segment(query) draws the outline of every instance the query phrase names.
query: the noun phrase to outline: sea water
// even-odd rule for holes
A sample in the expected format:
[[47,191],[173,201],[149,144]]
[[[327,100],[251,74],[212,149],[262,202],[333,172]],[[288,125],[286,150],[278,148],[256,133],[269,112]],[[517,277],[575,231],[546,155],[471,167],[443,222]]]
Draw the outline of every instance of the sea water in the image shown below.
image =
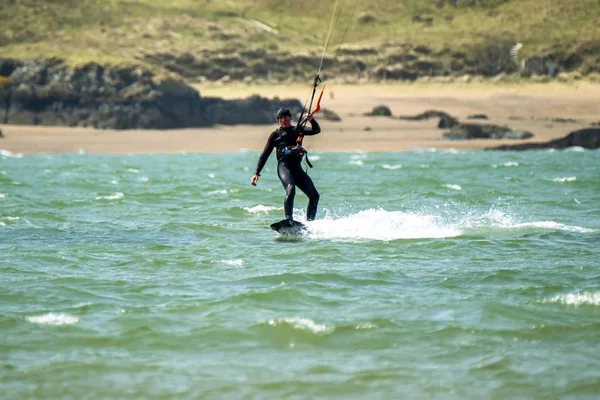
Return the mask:
[[[95,155],[82,152],[62,155],[22,155],[3,151],[0,155],[0,397],[7,399],[127,399],[160,398],[195,399],[342,398],[367,399],[598,399],[600,389],[600,152],[574,148],[564,151],[507,152],[426,150],[397,153],[310,153],[314,168],[308,171],[321,195],[317,221],[307,222],[308,230],[302,237],[281,237],[268,226],[283,218],[283,191],[272,155],[256,188],[249,184],[259,153],[140,155]],[[295,206],[295,219],[305,222],[306,197],[298,191]]]

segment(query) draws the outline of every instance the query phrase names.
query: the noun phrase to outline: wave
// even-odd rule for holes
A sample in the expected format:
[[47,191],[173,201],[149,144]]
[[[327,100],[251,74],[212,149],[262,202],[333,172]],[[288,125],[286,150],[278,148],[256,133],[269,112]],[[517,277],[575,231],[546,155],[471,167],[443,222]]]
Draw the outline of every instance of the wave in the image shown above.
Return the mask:
[[208,192],[207,194],[210,195],[223,195],[228,194],[228,190],[226,189],[219,189],[221,190],[216,190]]
[[458,191],[462,190],[462,187],[458,185],[454,184],[448,184],[444,185],[446,188]]
[[577,181],[577,177],[558,177],[553,179],[552,180],[552,181],[558,183],[573,182]]
[[80,317],[62,313],[54,314],[56,313],[49,313],[44,315],[38,316],[29,316],[24,319],[29,322],[44,325],[73,325],[79,322],[79,318]]
[[115,194],[104,196],[96,196],[95,199],[98,200],[119,200],[124,198],[124,194],[120,192],[113,193]]
[[589,305],[600,306],[600,292],[585,292],[581,293],[562,294],[542,301],[542,303],[557,303],[561,304],[578,306],[585,305]]
[[414,147],[410,150],[414,153],[436,153],[438,150],[436,148],[432,147]]
[[392,165],[388,164],[386,164],[382,165],[382,169],[395,170],[403,168],[402,164],[396,164]]
[[266,214],[272,211],[276,211],[284,209],[281,207],[275,207],[271,206],[257,205],[258,206],[250,207],[244,207],[244,211],[245,210],[250,213],[253,214],[265,213]]
[[10,158],[23,158],[25,154],[21,153],[14,153],[7,150],[1,149],[0,150],[0,156],[2,156]]
[[333,333],[336,327],[332,325],[320,324],[315,323],[313,320],[307,318],[291,317],[285,317],[283,318],[267,320],[264,324],[276,327],[280,326],[289,327],[300,330],[309,331],[317,335],[325,335]]
[[491,166],[492,168],[507,167],[518,167],[519,165],[519,163],[517,162],[506,162],[506,163],[499,165],[501,164],[492,164]]
[[[13,217],[11,216],[7,216],[5,217],[1,217],[0,220],[0,226],[2,226],[13,225],[17,223],[16,221],[20,221],[21,219],[21,217],[17,216]],[[30,225],[29,220],[28,222],[25,218],[24,221]]]
[[441,153],[448,154],[458,154],[463,152],[465,152],[458,149],[452,148],[449,148],[441,150]]
[[259,324],[263,326],[281,328],[307,332],[319,336],[323,336],[330,335],[338,331],[343,332],[347,331],[368,330],[381,328],[379,324],[375,322],[360,322],[341,325],[318,323],[311,319],[296,316],[294,317],[285,317],[264,321]]
[[370,275],[367,277],[354,277],[346,276],[342,274],[317,272],[313,273],[294,273],[284,272],[284,273],[260,275],[239,280],[248,284],[257,283],[263,284],[267,283],[280,285],[281,284],[287,284],[310,283],[311,285],[316,283],[323,284],[328,284],[341,285],[345,287],[361,287],[365,285],[373,286],[380,285],[385,285],[389,283],[386,279],[378,279]]
[[587,150],[583,147],[579,146],[572,146],[567,148],[563,151],[570,152],[584,152]]
[[597,230],[577,226],[573,226],[560,223],[552,221],[538,221],[540,222],[518,223],[514,223],[503,226],[510,229],[535,228],[539,228],[545,230],[557,230],[569,232],[588,233],[593,233]]
[[231,259],[227,260],[225,259],[223,260],[219,260],[218,262],[226,265],[235,266],[241,266],[244,264],[244,260],[242,259]]

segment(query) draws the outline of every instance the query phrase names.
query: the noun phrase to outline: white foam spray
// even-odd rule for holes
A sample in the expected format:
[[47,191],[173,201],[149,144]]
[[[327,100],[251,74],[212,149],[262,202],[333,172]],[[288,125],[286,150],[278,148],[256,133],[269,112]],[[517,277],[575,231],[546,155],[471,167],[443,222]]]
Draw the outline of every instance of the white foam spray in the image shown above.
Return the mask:
[[408,213],[397,211],[387,211],[380,208],[366,210],[340,218],[327,218],[309,222],[307,224],[310,238],[318,239],[361,240],[379,240],[386,241],[399,239],[455,237],[462,233],[454,227],[446,225],[440,217],[432,215],[424,215]]

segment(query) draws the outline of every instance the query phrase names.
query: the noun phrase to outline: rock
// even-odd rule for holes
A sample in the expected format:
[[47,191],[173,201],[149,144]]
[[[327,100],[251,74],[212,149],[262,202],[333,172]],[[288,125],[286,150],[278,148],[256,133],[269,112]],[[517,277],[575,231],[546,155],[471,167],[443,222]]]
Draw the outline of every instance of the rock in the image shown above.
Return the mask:
[[472,114],[467,117],[467,119],[472,119],[487,120],[488,118],[489,117],[485,114]]
[[512,131],[509,127],[490,124],[470,124],[464,123],[454,127],[451,131],[443,134],[443,138],[447,140],[459,140],[482,139],[527,139],[533,137],[532,132],[522,131]]
[[57,59],[31,59],[22,63],[0,60],[0,71],[11,74],[0,78],[0,122],[11,124],[85,126],[107,129],[167,129],[211,126],[215,124],[272,124],[277,109],[285,106],[300,113],[302,106],[298,100],[270,100],[256,96],[241,100],[229,100],[202,98],[200,93],[173,75],[155,75],[150,71],[135,67],[105,67],[96,63],[86,63],[70,68]]
[[366,13],[368,14],[364,14],[358,17],[358,22],[361,24],[371,24],[375,22],[376,20],[376,19],[373,15]]
[[566,118],[558,117],[559,118],[555,118],[551,119],[552,122],[559,123],[577,123],[578,121],[574,119],[570,118]]
[[506,150],[517,151],[543,149],[563,149],[576,146],[591,149],[598,149],[600,146],[600,128],[587,128],[571,132],[570,134],[563,138],[547,142],[528,143],[513,145],[506,145],[485,149],[488,150]]
[[278,109],[282,107],[289,108],[293,115],[299,115],[303,108],[302,104],[297,100],[279,100],[271,101],[265,98],[258,96],[253,96],[249,98],[238,100],[225,100],[218,98],[205,98],[205,111],[209,119],[215,124],[229,125],[246,124],[267,124],[276,122],[276,114]]
[[442,111],[432,110],[428,110],[421,114],[413,116],[400,116],[396,118],[406,120],[424,120],[432,118],[441,118],[437,126],[442,129],[451,128],[458,125],[459,121],[455,118],[451,116],[447,113]]
[[320,111],[319,117],[325,120],[338,122],[343,120],[342,119],[337,113],[328,109],[322,108]]
[[21,61],[9,58],[7,59],[0,59],[0,76],[5,77],[11,76],[12,72],[23,64]]
[[9,79],[4,76],[0,76],[0,123],[6,123],[7,113],[10,102],[10,91],[2,89],[9,84]]
[[458,120],[446,114],[441,116],[439,121],[438,124],[438,128],[442,129],[451,128],[452,128],[460,124]]
[[364,114],[367,116],[386,116],[391,117],[392,113],[389,107],[384,105],[380,105],[373,108],[373,110],[369,113]]

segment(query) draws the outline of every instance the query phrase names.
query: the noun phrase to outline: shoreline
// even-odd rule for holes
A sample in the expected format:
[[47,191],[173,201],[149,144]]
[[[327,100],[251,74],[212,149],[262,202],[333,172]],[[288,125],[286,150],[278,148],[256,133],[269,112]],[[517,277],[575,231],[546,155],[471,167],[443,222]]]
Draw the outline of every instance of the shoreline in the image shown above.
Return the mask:
[[[564,137],[574,130],[585,128],[600,120],[600,84],[578,82],[573,84],[553,83],[515,85],[480,83],[458,84],[411,83],[401,84],[345,84],[327,83],[321,107],[334,111],[342,118],[341,122],[328,121],[315,115],[323,129],[322,134],[305,138],[305,147],[310,151],[346,151],[389,152],[433,149],[480,150],[501,145],[531,142],[544,142]],[[262,151],[268,135],[276,128],[275,120],[272,125],[244,125],[168,130],[103,130],[73,127],[0,125],[4,135],[0,140],[0,149],[14,153],[32,154],[47,153],[65,153],[79,151],[108,154],[197,152],[222,153],[244,150]],[[437,128],[438,119],[419,121],[400,120],[384,117],[369,117],[364,115],[380,104],[388,106],[395,117],[416,115],[429,110],[444,111],[463,122],[490,123],[533,132],[534,138],[527,140],[497,140],[485,139],[458,141],[442,140],[443,129]],[[202,95],[226,98],[242,98],[257,94],[270,98],[296,98],[304,101],[309,92],[309,85],[275,85],[253,86],[231,84],[196,87]],[[487,114],[488,120],[468,120],[470,114]]]

